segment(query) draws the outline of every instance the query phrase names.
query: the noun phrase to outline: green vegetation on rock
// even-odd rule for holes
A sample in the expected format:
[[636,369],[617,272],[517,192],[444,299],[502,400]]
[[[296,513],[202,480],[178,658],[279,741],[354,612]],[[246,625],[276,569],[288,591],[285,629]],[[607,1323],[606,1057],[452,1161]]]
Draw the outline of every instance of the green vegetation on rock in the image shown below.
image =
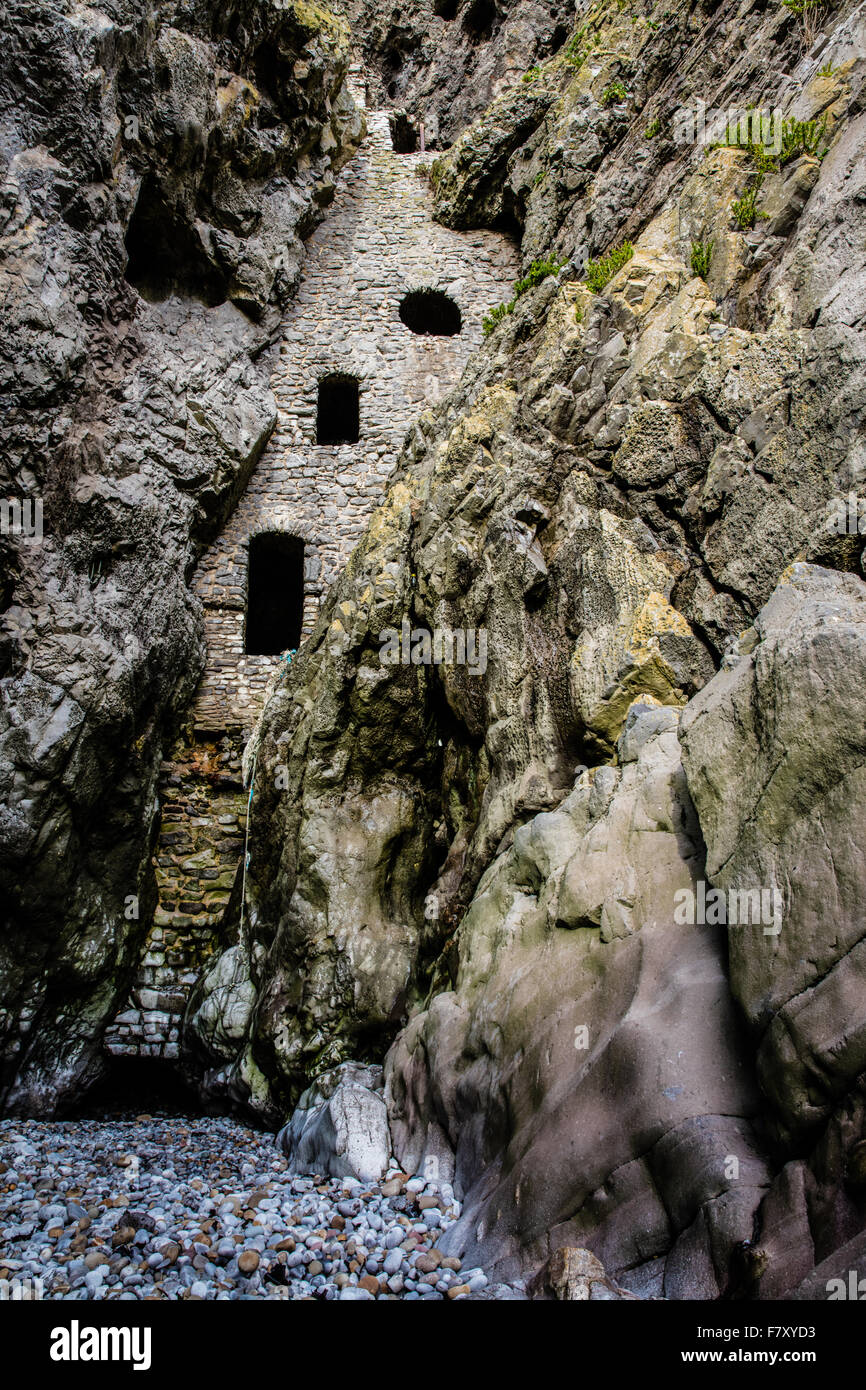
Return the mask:
[[584,25],[577,30],[563,50],[562,56],[566,62],[576,70],[580,68],[596,43],[595,39],[589,36],[588,26]]
[[760,220],[766,216],[757,210],[757,198],[763,182],[763,174],[758,174],[753,182],[731,206],[731,214],[736,228],[741,231],[751,230],[755,225],[756,220]]
[[519,298],[551,275],[556,275],[567,261],[551,256],[546,258],[535,260],[529,268],[526,275],[515,282],[513,299],[501,304],[490,311],[483,321],[484,336],[489,336],[500,322],[512,312]]
[[793,119],[782,122],[782,145],[779,158],[782,166],[804,154],[822,158],[827,149],[819,152],[819,148],[827,130],[827,120],[826,116],[819,120],[800,121]]
[[603,92],[600,99],[601,105],[606,107],[611,105],[620,103],[626,100],[628,95],[627,90],[622,82],[618,81],[613,81]]
[[711,240],[706,242],[698,241],[692,243],[690,262],[693,274],[706,280],[709,270],[714,242]]
[[588,261],[585,270],[585,281],[592,293],[600,293],[621,267],[627,263],[633,256],[634,250],[632,242],[625,241],[597,260]]

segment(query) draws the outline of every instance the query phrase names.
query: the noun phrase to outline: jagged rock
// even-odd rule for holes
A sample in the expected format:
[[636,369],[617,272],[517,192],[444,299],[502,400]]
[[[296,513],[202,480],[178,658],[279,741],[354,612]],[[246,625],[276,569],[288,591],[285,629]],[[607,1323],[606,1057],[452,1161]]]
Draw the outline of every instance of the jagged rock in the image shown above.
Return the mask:
[[386,1107],[382,1096],[382,1067],[346,1063],[320,1076],[302,1096],[293,1115],[277,1136],[277,1142],[294,1170],[301,1173],[328,1174],[334,1177],[350,1176],[362,1181],[379,1182],[389,1166],[391,1149]]
[[235,945],[219,956],[204,974],[197,995],[192,1001],[187,1026],[192,1036],[213,1056],[233,1059],[237,1053],[239,1044],[245,1036],[256,997],[255,986],[250,978],[249,965],[242,947]]
[[546,1264],[528,1285],[527,1291],[529,1298],[553,1297],[561,1301],[631,1301],[636,1297],[608,1278],[603,1265],[589,1250],[571,1247],[561,1247],[553,1253]]
[[392,103],[418,127],[424,122],[427,148],[445,148],[463,128],[484,110],[502,87],[518,82],[525,71],[562,48],[574,29],[574,7],[568,0],[414,0],[411,8],[393,5],[393,0],[345,0],[345,9],[368,68],[372,100],[380,107]]

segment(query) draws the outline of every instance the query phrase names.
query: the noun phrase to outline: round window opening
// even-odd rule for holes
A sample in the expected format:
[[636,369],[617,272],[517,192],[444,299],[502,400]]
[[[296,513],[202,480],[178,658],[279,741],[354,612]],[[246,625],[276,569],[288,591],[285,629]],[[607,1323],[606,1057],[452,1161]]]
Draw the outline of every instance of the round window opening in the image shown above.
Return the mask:
[[431,289],[422,289],[408,293],[400,303],[399,311],[402,322],[413,332],[420,335],[453,336],[460,332],[462,325],[460,310],[455,302],[442,291]]

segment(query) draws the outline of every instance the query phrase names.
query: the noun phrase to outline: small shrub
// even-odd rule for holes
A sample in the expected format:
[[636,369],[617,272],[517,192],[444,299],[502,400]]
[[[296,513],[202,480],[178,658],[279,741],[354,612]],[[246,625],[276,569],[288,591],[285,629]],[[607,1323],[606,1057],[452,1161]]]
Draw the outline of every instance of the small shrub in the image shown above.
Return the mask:
[[512,312],[516,301],[514,300],[501,304],[490,310],[483,320],[483,332],[485,337],[490,335],[499,323]]
[[653,139],[661,132],[661,120],[657,117],[647,126],[644,132],[645,139]]
[[838,69],[835,68],[831,60],[829,61],[819,69],[817,75],[820,77],[826,77],[828,78],[834,76]]
[[782,122],[782,131],[780,163],[784,165],[803,154],[818,155],[818,151],[827,129],[827,120],[826,115],[822,120],[798,121],[793,119]]
[[779,166],[778,159],[773,155],[768,153],[764,146],[751,141],[746,148],[754,167],[759,174],[778,171]]
[[825,0],[782,0],[782,5],[795,16],[798,22],[803,50],[809,50],[815,42],[825,6]]
[[615,103],[619,103],[627,99],[628,93],[623,83],[619,81],[613,81],[604,91],[601,96],[600,101],[602,106],[606,107]]
[[575,306],[575,322],[579,324],[584,321],[584,311],[583,307],[579,302]]
[[585,280],[588,287],[593,293],[600,293],[621,267],[632,258],[634,249],[630,242],[625,241],[597,260],[588,261],[585,270]]
[[756,221],[766,217],[766,214],[759,213],[756,207],[757,199],[763,180],[763,175],[759,174],[753,183],[731,206],[731,211],[734,222],[738,230],[743,231],[752,229]]
[[690,263],[694,275],[706,280],[709,270],[714,243],[711,239],[707,242],[700,241],[692,243]]
[[565,263],[552,256],[547,258],[533,261],[525,277],[518,280],[514,286],[515,300],[550,276],[558,274]]
[[522,81],[525,83],[529,83],[536,80],[541,74],[541,68],[538,66],[534,66],[529,69],[523,74]]

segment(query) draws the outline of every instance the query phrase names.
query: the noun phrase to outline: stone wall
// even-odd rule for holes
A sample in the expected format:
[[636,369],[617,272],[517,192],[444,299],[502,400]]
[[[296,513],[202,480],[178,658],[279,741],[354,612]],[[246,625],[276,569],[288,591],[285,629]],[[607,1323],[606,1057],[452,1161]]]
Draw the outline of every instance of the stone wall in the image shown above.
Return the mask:
[[[233,516],[200,565],[193,586],[204,607],[209,659],[195,706],[195,723],[203,732],[240,725],[249,731],[263,704],[265,685],[281,658],[243,655],[249,541],[261,531],[285,531],[303,539],[305,547],[304,638],[312,631],[321,598],[343,566],[383,493],[407,428],[424,407],[455,385],[469,356],[482,338],[482,317],[491,306],[508,297],[518,270],[516,250],[504,236],[489,232],[458,234],[434,224],[425,155],[393,153],[387,112],[368,113],[368,136],[359,153],[338,179],[335,206],[309,241],[303,283],[286,317],[271,385],[280,408],[276,430]],[[316,406],[319,380],[332,373],[345,373],[359,379],[360,441],[357,445],[316,445]],[[407,291],[424,287],[441,289],[458,304],[464,326],[454,337],[418,336],[400,321],[399,304]]]
[[162,824],[154,864],[160,900],[130,997],[106,1034],[105,1046],[113,1056],[138,1055],[177,1060],[183,1019],[191,988],[211,956],[225,945],[238,926],[241,891],[242,862],[248,805],[241,778],[241,747],[228,737],[219,742],[180,743],[172,759],[163,763],[161,781]]
[[[130,998],[105,1037],[109,1053],[177,1059],[189,994],[209,956],[229,944],[238,927],[247,800],[239,775],[242,745],[264,703],[266,687],[284,658],[243,654],[250,539],[264,531],[284,531],[304,540],[305,552],[303,639],[312,631],[321,597],[340,571],[382,495],[406,431],[420,411],[455,385],[470,354],[482,338],[482,315],[507,296],[518,269],[516,251],[506,238],[491,231],[462,235],[434,225],[424,154],[400,155],[393,151],[387,112],[368,114],[368,139],[337,182],[335,207],[309,241],[303,284],[285,319],[271,384],[279,405],[278,426],[230,520],[199,566],[192,585],[203,604],[208,655],[193,712],[194,731],[163,766],[160,787],[163,825],[154,862],[160,901]],[[351,374],[359,380],[360,443],[326,448],[316,444],[316,409],[319,380],[333,373]],[[416,335],[400,320],[399,305],[406,292],[426,287],[442,290],[459,306],[463,329],[453,337]],[[356,102],[364,100],[356,71],[352,85]]]

